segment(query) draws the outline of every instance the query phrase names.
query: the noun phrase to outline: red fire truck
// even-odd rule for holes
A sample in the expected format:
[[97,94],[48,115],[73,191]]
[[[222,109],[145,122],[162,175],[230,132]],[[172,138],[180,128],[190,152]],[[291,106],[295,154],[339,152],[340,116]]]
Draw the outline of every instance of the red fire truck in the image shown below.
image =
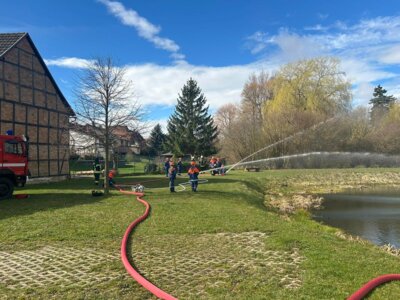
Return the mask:
[[27,180],[29,171],[28,168],[28,139],[24,136],[4,135],[0,135],[0,200],[12,197],[15,186],[24,186]]

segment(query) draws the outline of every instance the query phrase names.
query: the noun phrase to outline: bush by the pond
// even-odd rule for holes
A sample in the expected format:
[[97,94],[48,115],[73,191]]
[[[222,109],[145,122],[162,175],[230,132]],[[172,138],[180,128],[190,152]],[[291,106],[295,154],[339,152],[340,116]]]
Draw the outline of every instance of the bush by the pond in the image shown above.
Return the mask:
[[149,174],[154,174],[159,172],[157,164],[151,163],[147,163],[144,167],[144,173]]
[[281,213],[286,214],[292,214],[300,210],[309,211],[313,209],[320,209],[323,198],[318,196],[310,195],[306,195],[297,194],[293,195],[284,195],[286,196],[281,195],[275,196],[277,195],[268,195],[266,200],[269,205],[270,206],[276,209]]

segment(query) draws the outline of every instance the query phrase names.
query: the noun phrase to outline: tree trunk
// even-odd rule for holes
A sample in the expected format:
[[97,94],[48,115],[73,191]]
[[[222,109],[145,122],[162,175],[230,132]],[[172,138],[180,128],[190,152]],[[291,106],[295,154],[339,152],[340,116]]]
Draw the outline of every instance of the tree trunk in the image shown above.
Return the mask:
[[109,168],[109,145],[110,147],[109,138],[108,118],[108,114],[106,109],[105,124],[105,166],[104,171],[105,169],[104,180],[104,194],[109,194],[109,184],[108,180]]

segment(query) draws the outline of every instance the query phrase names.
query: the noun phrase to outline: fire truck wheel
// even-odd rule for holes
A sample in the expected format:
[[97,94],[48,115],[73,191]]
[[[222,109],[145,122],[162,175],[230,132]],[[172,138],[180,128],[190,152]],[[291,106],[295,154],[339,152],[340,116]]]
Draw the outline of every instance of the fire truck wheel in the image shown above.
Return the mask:
[[7,178],[0,178],[0,200],[11,198],[13,193],[14,187],[12,181]]

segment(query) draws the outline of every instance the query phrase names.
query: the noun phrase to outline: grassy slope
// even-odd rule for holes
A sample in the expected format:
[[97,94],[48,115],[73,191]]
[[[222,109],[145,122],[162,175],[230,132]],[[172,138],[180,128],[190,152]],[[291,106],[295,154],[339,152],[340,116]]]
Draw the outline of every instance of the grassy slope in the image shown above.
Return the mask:
[[[184,192],[170,195],[165,188],[148,190],[146,198],[152,206],[152,216],[134,232],[132,251],[153,251],[148,246],[174,254],[189,251],[196,246],[197,237],[206,234],[229,232],[239,233],[253,231],[265,232],[269,236],[265,240],[265,249],[281,251],[291,251],[296,248],[304,259],[301,263],[300,277],[303,285],[297,289],[285,289],[278,280],[268,279],[271,274],[264,274],[244,272],[230,273],[232,277],[219,287],[207,287],[207,278],[202,279],[209,296],[216,299],[234,298],[239,299],[343,299],[357,289],[369,279],[382,274],[400,272],[399,258],[391,256],[374,246],[343,240],[335,235],[336,230],[313,222],[303,213],[290,218],[284,218],[266,208],[264,192],[284,194],[298,190],[310,192],[324,189],[335,189],[335,178],[348,182],[350,177],[358,184],[365,184],[369,174],[384,178],[399,170],[365,169],[355,170],[315,170],[273,171],[258,173],[247,173],[237,172],[225,177],[208,178],[211,182],[200,186],[198,193]],[[119,253],[120,239],[128,224],[143,212],[143,206],[130,197],[121,195],[114,191],[108,198],[94,198],[90,196],[92,179],[81,179],[62,183],[46,184],[28,187],[25,191],[32,197],[22,200],[8,200],[0,202],[0,251],[12,251],[26,249],[37,249],[47,245],[100,249],[104,252]],[[142,299],[152,297],[126,275],[118,260],[108,265],[103,265],[105,269],[121,272],[122,276],[107,283],[86,288],[66,288],[51,286],[47,288],[12,291],[0,283],[0,294],[11,297],[90,299]],[[392,283],[381,288],[370,299],[386,299],[400,294],[400,284]],[[166,286],[173,295],[180,297],[179,287],[154,273],[149,279],[162,287]],[[163,181],[146,183],[150,188],[168,184],[163,177],[152,176],[141,180],[164,179]],[[317,179],[318,185],[305,184],[299,180],[311,175],[308,182]],[[215,245],[205,243],[203,252],[213,251]],[[118,179],[127,182],[137,181],[139,177]],[[138,267],[144,271],[148,265],[136,261]]]

